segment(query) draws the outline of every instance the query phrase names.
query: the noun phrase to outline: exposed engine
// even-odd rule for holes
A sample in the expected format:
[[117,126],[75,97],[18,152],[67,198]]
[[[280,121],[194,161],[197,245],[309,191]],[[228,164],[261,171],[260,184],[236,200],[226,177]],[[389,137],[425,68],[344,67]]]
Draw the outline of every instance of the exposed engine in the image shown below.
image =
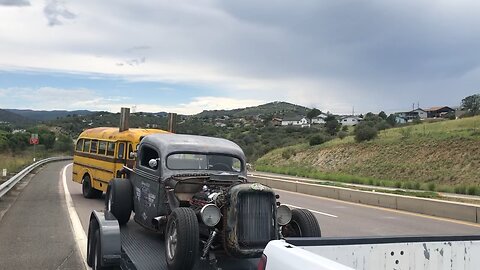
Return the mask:
[[202,186],[202,191],[195,193],[190,201],[190,204],[193,210],[198,211],[204,206],[208,204],[214,204],[221,209],[225,205],[226,201],[226,195],[227,191],[226,188],[216,187],[211,188],[206,185]]

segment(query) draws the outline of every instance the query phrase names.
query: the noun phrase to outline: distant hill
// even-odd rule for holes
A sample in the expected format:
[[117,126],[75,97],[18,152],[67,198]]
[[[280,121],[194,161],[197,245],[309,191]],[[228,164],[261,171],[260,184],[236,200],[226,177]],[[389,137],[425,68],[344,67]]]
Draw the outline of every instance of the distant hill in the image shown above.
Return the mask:
[[33,120],[42,121],[47,121],[54,120],[58,118],[61,118],[69,116],[68,115],[72,116],[75,115],[79,116],[84,115],[88,115],[93,113],[92,111],[84,110],[76,110],[72,111],[62,110],[55,110],[49,111],[39,110],[41,111],[33,110],[10,109],[4,109],[7,111]]
[[294,104],[283,102],[276,101],[276,102],[267,103],[262,105],[244,108],[229,110],[214,110],[204,111],[194,116],[202,118],[212,118],[224,116],[235,117],[243,117],[263,115],[272,115],[278,117],[305,115],[310,109],[306,107]]
[[0,109],[0,122],[6,122],[17,125],[21,125],[33,123],[34,121],[18,114],[14,113],[11,112],[6,110]]

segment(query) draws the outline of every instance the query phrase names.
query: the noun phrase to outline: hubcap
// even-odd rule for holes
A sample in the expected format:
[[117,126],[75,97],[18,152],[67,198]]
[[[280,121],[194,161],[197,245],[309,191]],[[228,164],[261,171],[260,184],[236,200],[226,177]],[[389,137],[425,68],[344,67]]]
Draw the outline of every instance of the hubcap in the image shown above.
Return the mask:
[[167,255],[170,260],[173,260],[175,256],[176,249],[177,243],[177,231],[176,220],[173,220],[170,225],[167,232],[167,246],[166,244],[167,250]]

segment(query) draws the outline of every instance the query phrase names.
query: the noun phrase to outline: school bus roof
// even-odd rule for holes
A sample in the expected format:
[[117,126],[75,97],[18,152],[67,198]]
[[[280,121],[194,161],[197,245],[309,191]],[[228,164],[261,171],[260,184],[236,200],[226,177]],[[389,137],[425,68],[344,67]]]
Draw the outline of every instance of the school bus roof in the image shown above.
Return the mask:
[[138,142],[142,136],[145,136],[150,134],[163,133],[168,134],[169,132],[164,130],[156,129],[146,129],[132,128],[126,131],[120,132],[118,127],[98,127],[96,128],[88,129],[82,132],[79,137],[80,138],[102,139],[107,140],[116,140],[131,141]]

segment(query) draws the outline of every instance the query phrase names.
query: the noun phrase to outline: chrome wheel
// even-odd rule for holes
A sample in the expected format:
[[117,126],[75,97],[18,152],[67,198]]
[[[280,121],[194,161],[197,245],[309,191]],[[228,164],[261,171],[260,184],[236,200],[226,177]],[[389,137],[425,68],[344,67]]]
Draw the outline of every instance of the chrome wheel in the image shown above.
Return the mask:
[[166,248],[167,246],[167,255],[170,260],[173,260],[175,256],[177,245],[177,231],[176,220],[175,220],[170,223],[170,225],[167,231],[167,240],[166,238],[167,243]]

